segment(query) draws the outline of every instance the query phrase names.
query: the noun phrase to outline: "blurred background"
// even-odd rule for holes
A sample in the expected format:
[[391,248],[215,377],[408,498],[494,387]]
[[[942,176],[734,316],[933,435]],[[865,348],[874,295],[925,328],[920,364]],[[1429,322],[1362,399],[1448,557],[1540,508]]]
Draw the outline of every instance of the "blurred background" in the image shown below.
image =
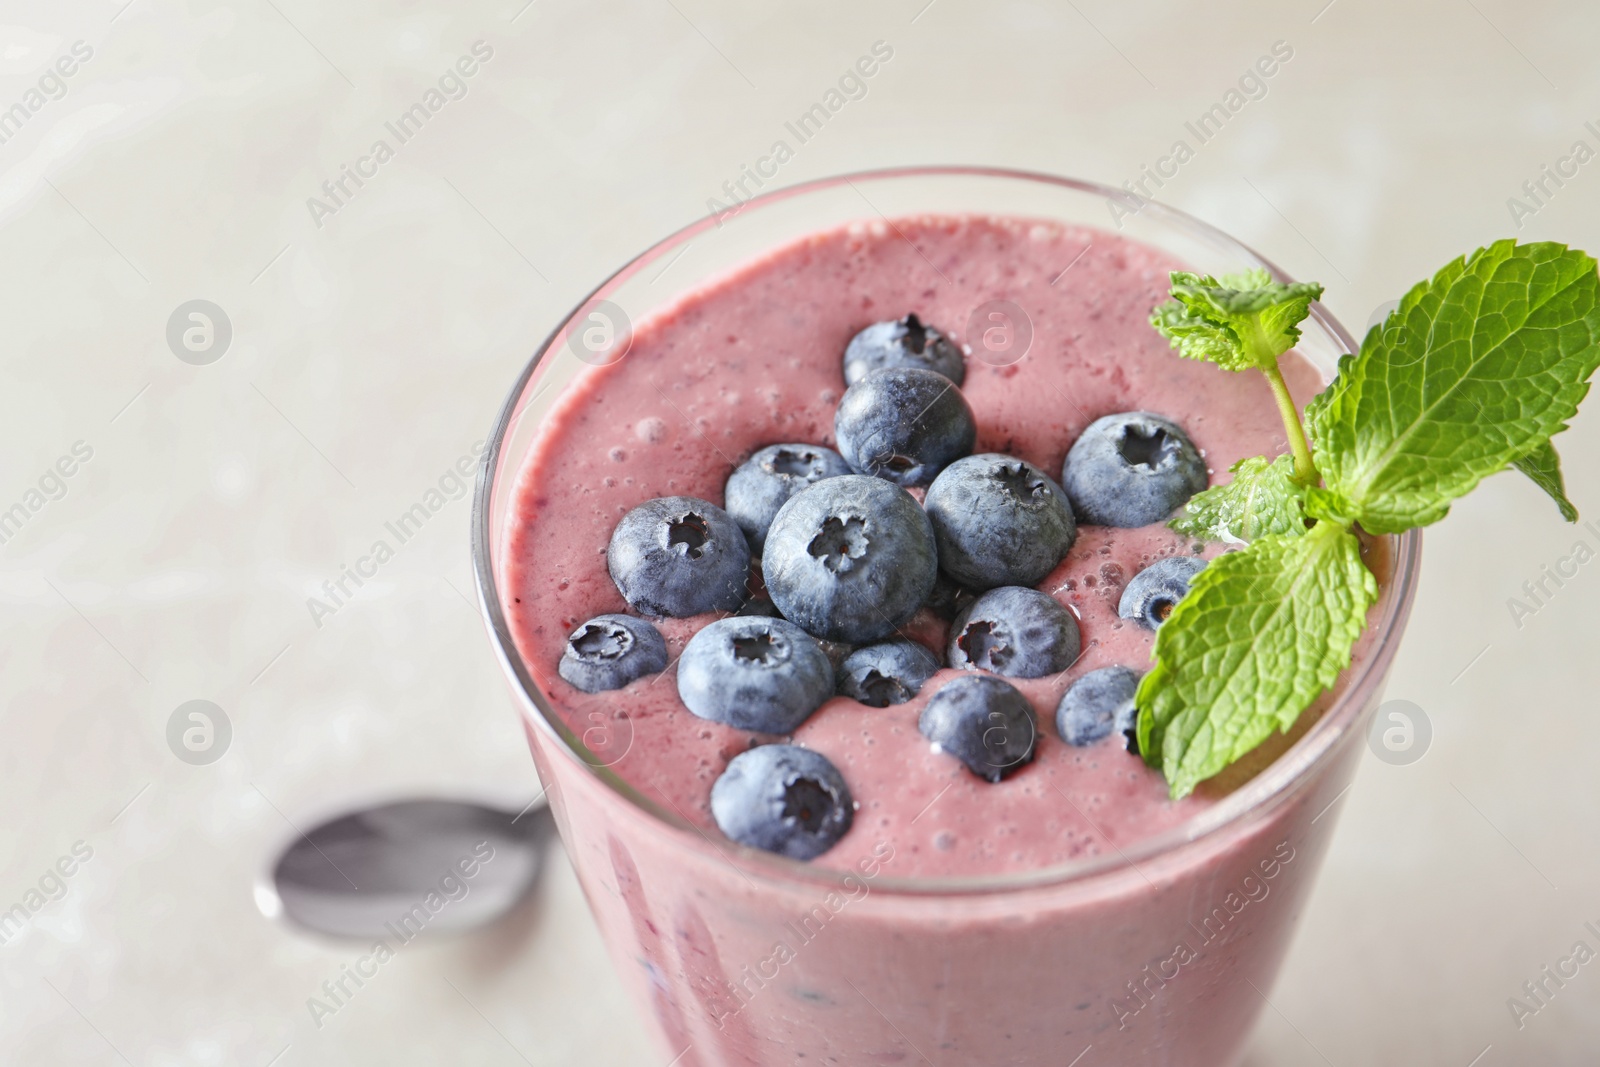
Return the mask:
[[[729,199],[726,189],[880,41],[893,53],[768,185],[899,163],[991,163],[1117,183],[1139,180],[1217,102],[1232,115],[1154,195],[1232,233],[1297,275],[1327,284],[1326,304],[1358,335],[1375,309],[1454,257],[1496,238],[1553,239],[1600,252],[1600,7],[1571,0],[1301,0],[1216,4],[938,0],[736,4],[723,0],[388,0],[319,4],[304,0],[12,0],[0,6],[0,716],[0,911],[23,909],[0,942],[0,1062],[85,1065],[658,1064],[614,978],[571,872],[557,850],[527,902],[488,930],[410,944],[327,1018],[306,1003],[368,947],[316,938],[262,916],[252,892],[277,853],[320,818],[384,798],[430,793],[481,797],[516,810],[540,792],[518,721],[472,603],[464,479],[495,410],[533,348],[591,286],[644,247]],[[1389,691],[1420,739],[1400,755],[1377,744],[1347,797],[1332,852],[1247,1064],[1589,1064],[1600,1041],[1600,965],[1581,967],[1531,1016],[1507,1005],[1581,941],[1600,950],[1600,802],[1591,599],[1600,589],[1600,527],[1569,527],[1521,475],[1496,476],[1427,534],[1422,590]],[[1590,411],[1559,439],[1573,501],[1600,520],[1600,415]],[[327,593],[417,503],[429,516],[362,584]],[[204,762],[172,737],[180,705],[209,701]],[[386,126],[444,85],[429,121],[400,138]],[[1279,59],[1271,78],[1245,78],[1263,55]]]

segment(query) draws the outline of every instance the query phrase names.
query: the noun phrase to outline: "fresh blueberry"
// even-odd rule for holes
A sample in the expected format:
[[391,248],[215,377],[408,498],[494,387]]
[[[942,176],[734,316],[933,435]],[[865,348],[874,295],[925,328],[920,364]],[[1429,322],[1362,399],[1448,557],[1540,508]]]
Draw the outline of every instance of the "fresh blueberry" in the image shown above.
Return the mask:
[[681,700],[695,716],[741,729],[770,734],[789,735],[834,692],[833,666],[815,639],[798,627],[782,619],[733,616],[710,623],[690,639],[678,663],[677,686]]
[[961,351],[937,328],[923,324],[913,312],[901,320],[879,322],[866,327],[854,336],[846,348],[843,365],[844,378],[847,385],[853,384],[872,371],[888,367],[910,367],[928,370],[941,374],[959,386],[964,382],[965,369]]
[[827,758],[814,751],[789,744],[762,745],[735,756],[711,789],[711,809],[718,827],[733,841],[800,860],[809,860],[825,852],[843,837],[853,822],[854,802],[842,775]]
[[1062,696],[1056,712],[1056,728],[1062,739],[1073,746],[1088,746],[1116,731],[1128,739],[1130,750],[1136,751],[1133,732],[1137,713],[1134,698],[1141,677],[1140,673],[1124,666],[1110,666],[1086,673],[1075,681]]
[[1144,411],[1105,416],[1092,423],[1072,446],[1063,466],[1062,483],[1081,523],[1132,529],[1165,520],[1194,494],[1206,488],[1208,480],[1205,462],[1180,426],[1162,416]]
[[1193,577],[1207,565],[1205,560],[1191,556],[1175,556],[1161,559],[1137,573],[1124,589],[1118,605],[1118,613],[1122,618],[1133,620],[1151,630],[1157,629],[1166,619],[1177,603],[1187,595]]
[[933,531],[923,510],[909,494],[885,481],[856,474],[819,481],[794,496],[780,510],[769,531],[762,565],[768,594],[785,617],[816,637],[859,644],[883,639],[911,617],[932,590],[938,567]]
[[972,410],[958,388],[944,375],[928,370],[900,367],[871,371],[847,389],[835,413],[835,434],[841,455],[856,472],[882,478],[904,487],[927,486],[946,465],[971,452],[977,434]]
[[559,675],[576,688],[589,693],[622,688],[639,677],[664,670],[668,660],[666,643],[658,629],[648,621],[621,614],[606,614],[598,616],[579,626],[570,633],[558,667]]
[[897,639],[857,649],[845,659],[838,673],[838,692],[863,704],[879,708],[907,702],[918,694],[923,684],[937,672],[940,666],[937,656],[924,646],[908,639]]
[[687,497],[666,497],[649,500],[628,512],[613,530],[606,554],[611,577],[630,606],[647,615],[685,617],[712,611],[732,611],[746,599],[750,557],[749,546],[741,529],[725,511],[703,500]]
[[962,761],[972,772],[994,783],[1032,758],[1037,732],[1037,715],[1025,697],[1013,685],[993,676],[964,676],[950,681],[933,695],[919,716],[919,731],[942,751]]
[[725,488],[725,509],[744,532],[754,553],[760,555],[773,518],[784,503],[803,488],[819,480],[852,473],[850,466],[833,450],[814,445],[791,444],[767,446],[754,453],[730,475]]
[[962,585],[979,591],[1007,585],[1030,586],[1042,581],[1065,556],[1076,538],[1076,523],[1065,494],[1048,475],[1030,463],[1005,455],[990,453],[961,458],[944,469],[928,489],[923,505],[935,532],[941,569]]
[[1073,615],[1050,595],[1029,587],[1007,586],[991,590],[978,597],[952,624],[948,653],[950,665],[958,669],[980,669],[1010,677],[1035,678],[1065,671],[1079,657],[1081,638],[1078,624]]

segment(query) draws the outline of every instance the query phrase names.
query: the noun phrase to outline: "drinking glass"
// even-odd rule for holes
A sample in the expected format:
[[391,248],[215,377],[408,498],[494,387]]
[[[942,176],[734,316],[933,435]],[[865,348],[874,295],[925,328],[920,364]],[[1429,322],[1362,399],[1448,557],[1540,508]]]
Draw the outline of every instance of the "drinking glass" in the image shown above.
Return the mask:
[[[931,166],[851,174],[766,193],[692,225],[643,252],[595,289],[532,355],[495,422],[477,486],[472,537],[476,583],[490,637],[522,709],[528,741],[575,869],[619,973],[672,1067],[926,1064],[1044,1065],[1154,1064],[1216,1067],[1236,1062],[1279,969],[1328,844],[1409,611],[1419,570],[1419,534],[1378,540],[1374,566],[1385,574],[1374,636],[1325,711],[1275,760],[1187,823],[1126,849],[1026,873],[939,879],[895,877],[888,862],[846,872],[796,862],[724,841],[636,791],[620,771],[632,741],[625,718],[590,724],[569,721],[540,685],[540,670],[521,656],[505,615],[500,553],[514,515],[514,491],[541,417],[586,365],[624,357],[633,322],[764,253],[807,235],[850,223],[933,213],[1025,217],[1112,229],[1214,275],[1257,266],[1286,281],[1284,273],[1238,241],[1180,211],[1089,182],[992,168]],[[1297,349],[1328,378],[1355,342],[1324,308],[1313,304]]]

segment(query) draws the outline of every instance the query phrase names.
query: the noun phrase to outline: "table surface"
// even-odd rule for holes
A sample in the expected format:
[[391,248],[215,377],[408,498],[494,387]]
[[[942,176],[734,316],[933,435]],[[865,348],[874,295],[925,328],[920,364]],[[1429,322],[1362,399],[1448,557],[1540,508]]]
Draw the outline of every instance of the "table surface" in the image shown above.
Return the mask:
[[[1543,0],[1296,0],[1215,5],[1024,0],[737,5],[706,0],[483,0],[317,4],[302,0],[87,0],[6,5],[0,35],[0,132],[0,307],[5,325],[0,510],[23,503],[27,521],[0,546],[4,713],[0,759],[0,909],[42,900],[22,932],[0,947],[0,1061],[28,1064],[656,1064],[562,859],[525,906],[488,932],[408,947],[320,1027],[305,1003],[363,949],[311,939],[260,916],[250,890],[275,850],[318,815],[380,797],[434,791],[523,800],[539,787],[469,594],[467,509],[448,473],[474,446],[531,349],[590,286],[643,246],[692,219],[880,40],[894,56],[780,171],[784,183],[868,167],[936,161],[1006,165],[1121,183],[1161,156],[1277,42],[1293,54],[1158,195],[1238,235],[1298,276],[1324,279],[1331,310],[1358,331],[1374,309],[1453,257],[1507,234],[1600,248],[1600,69],[1593,61],[1600,7]],[[1584,968],[1520,1026],[1506,1003],[1600,922],[1591,595],[1599,579],[1583,565],[1530,614],[1508,604],[1600,528],[1565,526],[1529,482],[1495,476],[1428,534],[1421,593],[1388,693],[1424,708],[1434,737],[1419,763],[1364,762],[1312,903],[1247,1064],[1588,1064],[1600,1039],[1600,969]],[[473,48],[490,53],[422,129],[335,201],[324,191]],[[311,599],[419,500],[431,518],[336,611],[312,613]],[[198,698],[223,708],[233,733],[223,757],[200,767],[175,759],[166,731],[177,706]],[[201,298],[224,309],[232,339],[206,366],[178,360],[166,336],[175,308]],[[1587,414],[1559,439],[1574,501],[1600,514],[1600,416]],[[1533,200],[1522,189],[1549,165],[1578,171]]]

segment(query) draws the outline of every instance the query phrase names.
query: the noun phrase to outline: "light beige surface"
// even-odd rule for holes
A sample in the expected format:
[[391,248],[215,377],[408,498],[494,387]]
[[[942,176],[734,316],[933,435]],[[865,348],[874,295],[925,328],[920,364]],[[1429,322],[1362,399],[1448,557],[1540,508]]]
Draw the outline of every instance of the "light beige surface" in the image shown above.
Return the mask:
[[[1328,282],[1328,305],[1358,331],[1373,308],[1455,255],[1514,231],[1506,199],[1581,138],[1600,149],[1600,8],[1574,2],[1307,0],[1222,5],[961,0],[745,5],[704,0],[311,3],[307,0],[42,0],[0,8],[0,108],[11,107],[79,39],[94,56],[0,148],[0,510],[12,506],[79,440],[94,454],[0,551],[4,714],[0,748],[0,909],[12,906],[80,839],[94,854],[0,953],[0,1061],[25,1064],[654,1064],[562,862],[523,913],[487,934],[407,949],[319,1029],[305,1001],[361,949],[310,941],[260,917],[249,890],[272,850],[315,814],[378,795],[437,790],[526,798],[537,788],[519,728],[470,604],[465,500],[448,501],[348,604],[315,626],[306,602],[471,449],[529,351],[579,295],[629,255],[695,216],[879,39],[894,58],[780,173],[780,183],[897,162],[989,162],[1120,182],[1155,160],[1277,40],[1294,56],[1160,194],[1238,235],[1299,275]],[[1436,731],[1431,752],[1409,768],[1366,760],[1289,966],[1267,1009],[1248,1064],[1580,1064],[1600,1045],[1600,963],[1585,967],[1519,1031],[1505,1001],[1600,922],[1592,602],[1600,564],[1589,565],[1518,628],[1505,602],[1591,531],[1567,528],[1528,483],[1501,475],[1428,535],[1422,595],[1389,693],[1425,707]],[[307,202],[480,39],[493,57],[337,214],[314,221]],[[1519,232],[1600,250],[1600,161],[1587,164]],[[168,716],[195,697],[217,701],[235,728],[231,749],[208,767],[180,763],[164,741]],[[209,367],[180,363],[163,338],[173,308],[195,297],[217,302],[233,322],[232,346]],[[1574,500],[1600,518],[1600,416],[1590,413],[1560,439]]]

